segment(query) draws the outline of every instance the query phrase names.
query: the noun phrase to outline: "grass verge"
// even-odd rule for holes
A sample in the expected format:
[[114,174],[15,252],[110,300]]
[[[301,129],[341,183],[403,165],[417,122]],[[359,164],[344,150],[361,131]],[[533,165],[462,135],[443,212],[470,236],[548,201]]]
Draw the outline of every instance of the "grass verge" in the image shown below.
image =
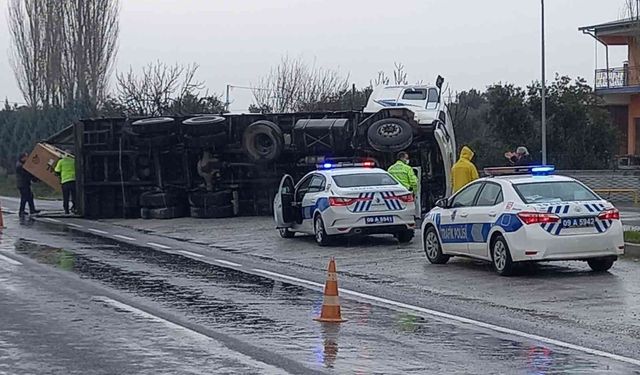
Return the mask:
[[625,231],[624,234],[624,241],[627,242],[636,244],[640,244],[640,231]]

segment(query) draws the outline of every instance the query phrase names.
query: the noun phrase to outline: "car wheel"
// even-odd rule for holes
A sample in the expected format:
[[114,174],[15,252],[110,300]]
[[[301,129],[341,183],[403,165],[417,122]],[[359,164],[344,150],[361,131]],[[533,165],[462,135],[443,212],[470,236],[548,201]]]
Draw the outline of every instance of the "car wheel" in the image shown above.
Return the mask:
[[413,130],[410,124],[405,120],[397,118],[386,118],[374,122],[369,128],[367,132],[367,138],[370,146],[374,149],[381,152],[397,152],[406,149],[413,141]]
[[278,230],[281,237],[284,238],[292,238],[295,236],[295,232],[291,231],[287,228],[279,228]]
[[415,235],[414,230],[406,230],[395,234],[396,239],[400,242],[398,243],[405,244],[411,242]]
[[491,248],[492,260],[493,266],[497,273],[502,276],[509,276],[513,274],[515,266],[512,260],[508,246],[505,239],[501,235],[492,242]]
[[321,216],[317,215],[314,221],[314,227],[315,239],[319,246],[326,246],[330,244],[330,239],[326,232],[325,228],[324,223]]
[[614,259],[608,258],[598,258],[594,259],[591,259],[587,260],[587,262],[591,269],[596,272],[604,272],[609,270],[613,265],[615,261]]
[[430,263],[435,264],[446,264],[451,257],[442,253],[442,248],[435,227],[430,227],[425,231],[424,240],[424,248],[426,256]]
[[150,210],[149,208],[141,208],[140,211],[140,216],[141,218],[146,220],[151,219],[151,215]]

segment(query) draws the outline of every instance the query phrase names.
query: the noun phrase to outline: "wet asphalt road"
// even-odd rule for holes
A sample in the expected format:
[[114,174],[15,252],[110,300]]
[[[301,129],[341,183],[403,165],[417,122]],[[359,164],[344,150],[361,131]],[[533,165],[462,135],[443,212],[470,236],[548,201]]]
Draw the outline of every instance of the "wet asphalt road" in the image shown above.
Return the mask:
[[[640,373],[640,368],[625,362],[454,321],[355,298],[343,298],[343,310],[350,321],[340,326],[324,326],[312,320],[319,312],[322,297],[316,288],[280,281],[282,277],[257,275],[254,267],[321,282],[327,257],[321,253],[345,251],[339,246],[329,250],[317,248],[306,237],[289,241],[263,236],[261,253],[256,253],[241,234],[217,234],[218,248],[203,247],[196,232],[188,242],[171,240],[151,234],[144,235],[108,224],[64,219],[77,227],[63,227],[59,223],[27,222],[19,225],[14,215],[10,215],[0,246],[0,270],[0,314],[7,323],[0,326],[0,373],[309,373],[313,372],[350,373]],[[338,259],[341,286],[422,307],[439,306],[442,311],[454,302],[466,317],[478,318],[490,311],[494,313],[491,323],[507,326],[514,320],[518,330],[542,322],[535,334],[556,330],[560,339],[579,344],[586,344],[563,333],[573,324],[584,330],[609,315],[612,327],[631,321],[637,311],[638,265],[631,260],[618,263],[611,274],[592,275],[580,264],[549,266],[527,271],[515,279],[498,278],[477,262],[457,261],[450,267],[438,267],[435,277],[467,296],[465,304],[458,294],[433,293],[428,285],[422,290],[408,282],[435,270],[408,257],[413,248],[402,249],[386,238],[371,238],[347,247],[356,254],[348,257],[340,252]],[[532,302],[527,293],[548,299],[516,313],[490,300]],[[598,302],[580,313],[567,309],[567,320],[543,311],[573,304],[575,310],[585,308],[587,290]],[[600,348],[614,352],[615,347],[602,328],[591,332],[592,341],[601,341]],[[621,343],[636,338],[633,328],[619,335]],[[619,353],[637,358],[637,345]],[[276,243],[281,256],[263,254]],[[576,322],[574,316],[594,315],[593,321]],[[253,219],[253,232],[261,234],[260,219]],[[405,263],[405,272],[390,276],[399,267],[393,263]],[[79,226],[94,230],[93,234],[81,234]],[[482,305],[479,311],[465,310],[474,305]],[[295,257],[286,246],[296,246]],[[485,296],[475,296],[486,285]],[[122,238],[103,239],[117,233]],[[236,243],[223,244],[236,236]],[[171,225],[179,231],[180,222]]]

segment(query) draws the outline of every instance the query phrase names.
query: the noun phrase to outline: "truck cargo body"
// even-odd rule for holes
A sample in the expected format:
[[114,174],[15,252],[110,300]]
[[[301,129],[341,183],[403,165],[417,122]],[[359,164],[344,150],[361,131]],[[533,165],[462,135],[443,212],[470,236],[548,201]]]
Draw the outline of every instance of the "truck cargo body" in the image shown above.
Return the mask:
[[[426,115],[401,104],[375,109],[375,112],[355,111],[270,114],[246,114],[198,115],[143,120],[126,118],[86,119],[73,125],[73,140],[76,156],[78,195],[78,208],[84,216],[94,218],[123,217],[140,217],[141,195],[151,191],[168,191],[187,205],[194,191],[232,191],[237,215],[268,215],[272,213],[272,202],[283,174],[299,178],[327,160],[375,160],[378,166],[386,168],[395,162],[397,151],[405,150],[411,154],[411,164],[420,172],[420,206],[425,213],[437,199],[450,191],[450,167],[455,157],[455,139],[446,106],[439,104]],[[212,176],[207,183],[203,175]]]

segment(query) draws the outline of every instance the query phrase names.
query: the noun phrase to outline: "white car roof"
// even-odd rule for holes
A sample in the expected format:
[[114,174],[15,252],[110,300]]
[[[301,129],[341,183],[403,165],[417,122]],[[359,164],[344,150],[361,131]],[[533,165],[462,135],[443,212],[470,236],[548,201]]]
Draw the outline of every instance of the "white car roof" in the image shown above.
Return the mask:
[[485,179],[489,181],[494,180],[498,180],[507,181],[515,185],[520,184],[540,182],[558,182],[577,181],[570,177],[558,175],[539,176],[525,175],[507,175],[505,176],[488,177]]
[[382,173],[388,173],[384,170],[379,168],[363,167],[349,167],[345,168],[338,168],[322,170],[317,171],[317,172],[330,176],[344,175],[351,174],[359,174]]

